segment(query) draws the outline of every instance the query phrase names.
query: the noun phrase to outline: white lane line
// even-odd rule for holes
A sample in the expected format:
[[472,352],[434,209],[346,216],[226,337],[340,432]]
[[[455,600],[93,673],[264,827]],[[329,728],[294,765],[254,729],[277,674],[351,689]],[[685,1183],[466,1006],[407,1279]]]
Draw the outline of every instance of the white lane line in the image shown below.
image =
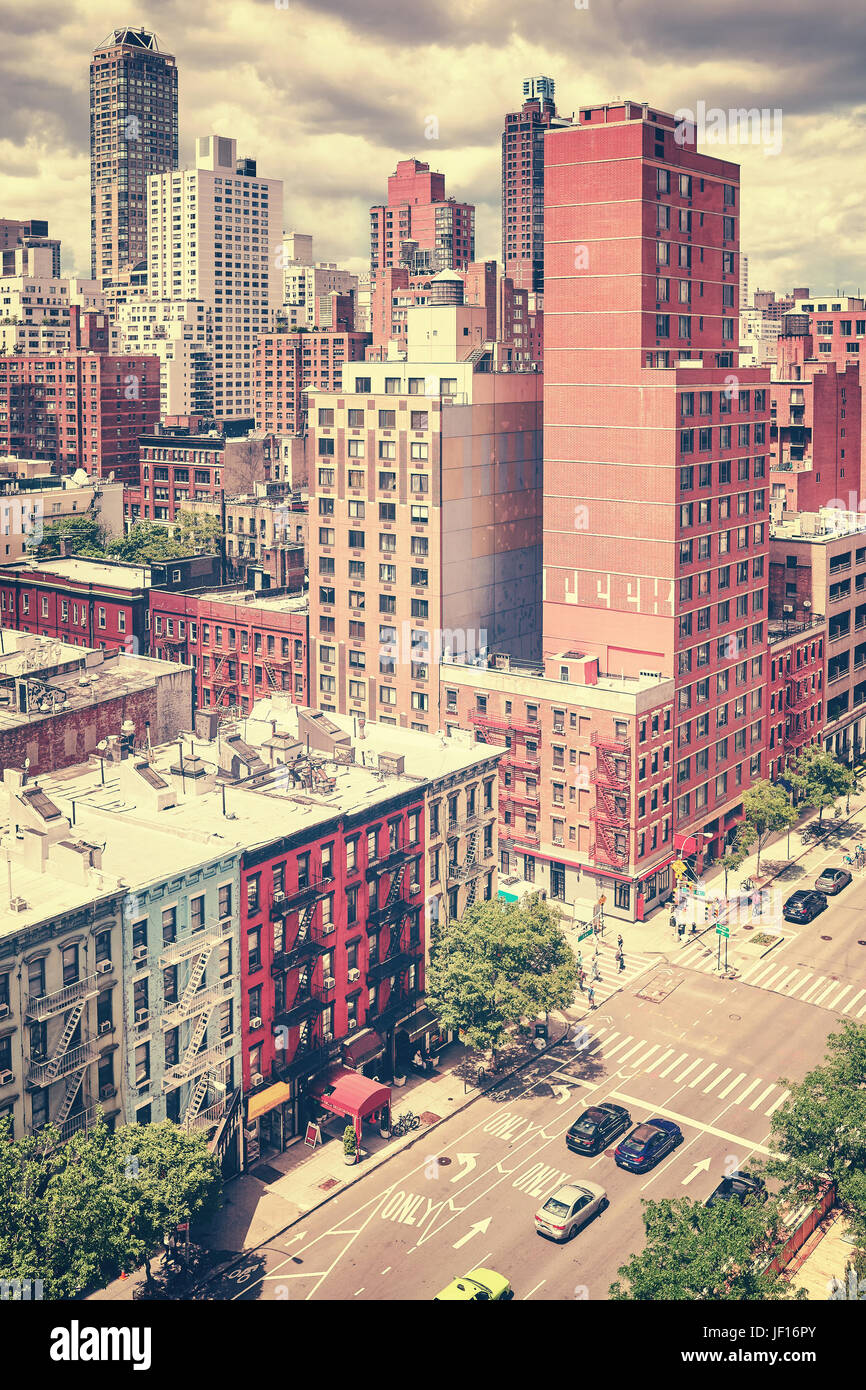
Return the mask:
[[680,1075],[674,1078],[674,1084],[679,1085],[684,1079],[695,1067],[700,1065],[703,1059],[701,1058],[697,1058]]
[[609,1049],[605,1053],[605,1058],[608,1059],[616,1053],[620,1051],[620,1049],[627,1046],[633,1039],[633,1035],[628,1035],[614,1047]]
[[547,1282],[546,1279],[543,1279],[531,1290],[524,1296],[523,1301],[525,1301],[528,1299],[536,1292]]
[[866,993],[866,989],[862,989],[847,1002],[842,1010],[843,1013],[847,1013],[853,1006]]
[[683,1052],[661,1072],[659,1074],[660,1078],[666,1078],[668,1074],[684,1061],[687,1057],[689,1053]]
[[741,1073],[736,1079],[728,1084],[719,1094],[719,1099],[725,1099],[730,1092],[744,1079],[745,1079],[746,1073]]
[[382,1272],[381,1270],[381,1275],[385,1275],[390,1271],[392,1267],[388,1265]]
[[650,1074],[665,1061],[675,1052],[675,1048],[669,1047],[657,1057],[647,1066],[644,1069],[647,1074]]
[[688,1083],[690,1088],[694,1088],[707,1076],[714,1070],[715,1070],[718,1064],[712,1063],[705,1067],[703,1071],[696,1076],[693,1080]]
[[730,1074],[732,1068],[726,1068],[704,1088],[703,1093],[707,1094],[723,1081],[726,1076]]
[[766,1087],[766,1088],[749,1107],[749,1111],[755,1111],[764,1100],[776,1087],[776,1083],[773,1083]]
[[750,1084],[732,1103],[738,1105],[742,1104],[746,1098],[755,1088],[760,1083],[760,1078],[755,1078]]
[[786,1101],[790,1094],[786,1089],[769,1108],[764,1112],[767,1117],[771,1116],[777,1108],[778,1108]]
[[[652,1111],[656,1115],[674,1120],[678,1125],[695,1129],[705,1134],[724,1139],[742,1148],[744,1144],[753,1141],[744,1141],[743,1137],[722,1130],[712,1125],[678,1113],[665,1106],[655,1106]],[[621,1103],[638,1107],[646,1106],[646,1101],[618,1091],[611,1093],[612,1098]],[[777,1156],[776,1152],[769,1149],[762,1143],[754,1143],[753,1150],[773,1157]],[[682,1156],[682,1150],[677,1148],[670,1157]]]
[[364,1291],[364,1286],[363,1286],[358,1290],[356,1291],[354,1296],[357,1297],[360,1293]]

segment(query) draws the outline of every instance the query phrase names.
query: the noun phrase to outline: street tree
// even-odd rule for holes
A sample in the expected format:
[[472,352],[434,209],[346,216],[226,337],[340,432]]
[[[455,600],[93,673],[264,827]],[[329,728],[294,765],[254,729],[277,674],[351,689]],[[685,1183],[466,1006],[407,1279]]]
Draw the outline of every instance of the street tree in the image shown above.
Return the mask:
[[767,1173],[779,1180],[781,1194],[795,1207],[818,1199],[831,1181],[836,1187],[836,1202],[855,1241],[861,1263],[866,1257],[866,1027],[847,1020],[841,1030],[828,1036],[824,1064],[813,1069],[800,1081],[781,1080],[780,1084],[790,1092],[783,1105],[774,1111],[768,1147],[784,1157],[768,1160]]
[[819,810],[819,826],[822,822],[823,810],[835,804],[839,797],[850,794],[856,787],[856,776],[852,769],[848,768],[832,753],[815,744],[803,750],[790,772],[790,781],[803,802]]
[[782,1301],[800,1297],[784,1279],[766,1269],[788,1234],[777,1203],[722,1201],[710,1207],[684,1198],[644,1201],[643,1220],[646,1236],[645,1248],[617,1270],[620,1277],[609,1289],[612,1301],[656,1301],[685,1300],[718,1301],[763,1300]]
[[749,852],[754,845],[757,849],[756,873],[760,874],[760,861],[761,851],[771,836],[788,828],[796,821],[796,815],[783,788],[767,780],[759,780],[752,785],[743,796],[744,817],[737,834],[736,841],[738,848]]
[[572,1003],[577,980],[577,962],[562,930],[559,910],[535,894],[513,904],[498,898],[471,905],[460,920],[452,919],[438,928],[434,936],[427,986],[428,1003],[444,1025],[457,1031],[474,1049],[497,1051],[510,1024]]
[[105,534],[103,529],[93,517],[83,514],[76,516],[65,517],[45,524],[43,530],[41,539],[35,553],[39,559],[58,557],[61,552],[61,542],[65,540],[71,542],[72,553],[93,557],[102,557],[105,553]]

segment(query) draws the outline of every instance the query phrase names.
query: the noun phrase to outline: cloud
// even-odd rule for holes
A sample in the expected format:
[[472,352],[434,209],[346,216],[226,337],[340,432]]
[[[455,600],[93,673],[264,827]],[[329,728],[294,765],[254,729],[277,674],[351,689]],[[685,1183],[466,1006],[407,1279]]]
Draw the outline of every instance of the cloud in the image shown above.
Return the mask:
[[[708,106],[782,108],[784,141],[778,157],[745,145],[729,152],[743,172],[742,240],[753,284],[857,283],[866,239],[860,201],[848,203],[853,170],[866,165],[866,107],[862,94],[866,10],[843,0],[732,0],[722,7],[668,0],[590,0],[585,10],[563,0],[429,0],[417,5],[380,0],[290,0],[286,9],[269,0],[238,0],[201,11],[172,0],[141,0],[133,20],[157,33],[161,49],[175,53],[179,70],[181,164],[191,162],[194,137],[212,130],[238,139],[239,149],[256,157],[261,174],[284,179],[287,228],[314,232],[318,256],[361,266],[368,258],[369,206],[384,197],[386,178],[398,159],[414,155],[445,171],[449,194],[476,204],[476,247],[479,258],[499,255],[500,138],[504,113],[521,105],[523,78],[543,73],[554,77],[561,111],[626,95],[668,111],[705,101]],[[0,0],[4,39],[0,62],[0,149],[5,155],[0,215],[46,217],[63,242],[65,270],[89,271],[89,65],[91,52],[120,22],[114,0],[42,0],[34,7]],[[431,114],[438,120],[438,139],[425,138]]]

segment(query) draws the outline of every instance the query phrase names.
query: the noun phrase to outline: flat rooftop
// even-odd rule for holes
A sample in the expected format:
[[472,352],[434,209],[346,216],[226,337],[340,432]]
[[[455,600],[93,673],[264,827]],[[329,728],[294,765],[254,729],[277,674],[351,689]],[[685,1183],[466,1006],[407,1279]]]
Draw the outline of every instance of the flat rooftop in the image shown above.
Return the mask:
[[45,574],[87,584],[106,585],[131,591],[149,585],[151,569],[149,564],[127,564],[87,557],[71,556],[43,560],[23,559],[3,565],[6,572]]
[[279,612],[301,613],[307,611],[309,599],[306,593],[273,594],[267,590],[252,590],[242,587],[235,589],[217,589],[196,590],[194,594],[195,598],[213,602],[222,602],[239,606],[249,606]]

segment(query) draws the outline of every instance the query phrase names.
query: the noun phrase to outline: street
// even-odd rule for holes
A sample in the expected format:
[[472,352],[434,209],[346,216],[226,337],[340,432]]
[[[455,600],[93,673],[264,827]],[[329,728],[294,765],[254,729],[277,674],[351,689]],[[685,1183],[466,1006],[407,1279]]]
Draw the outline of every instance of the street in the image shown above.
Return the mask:
[[[826,1037],[837,1025],[847,999],[856,1018],[866,986],[866,951],[863,946],[866,882],[858,879],[809,926],[783,925],[787,941],[764,961],[767,984],[727,980],[681,963],[673,946],[670,964],[649,965],[592,1014],[577,1004],[570,1038],[354,1186],[258,1250],[209,1293],[225,1299],[430,1299],[456,1275],[486,1264],[510,1278],[517,1299],[605,1299],[619,1267],[642,1243],[641,1199],[671,1196],[704,1199],[732,1166],[748,1167],[749,1156],[766,1154],[772,1113],[788,1094],[779,1078],[799,1078],[822,1058]],[[592,1159],[569,1154],[563,1134],[586,1105],[609,1099],[628,1108],[634,1124],[658,1114],[679,1123],[684,1143],[644,1176],[617,1169],[610,1150]],[[583,1177],[605,1186],[611,1205],[564,1247],[535,1235],[533,1212],[557,1186]],[[780,970],[791,980],[810,1001],[787,994]],[[841,1001],[838,1016],[827,1008],[832,997]]]

